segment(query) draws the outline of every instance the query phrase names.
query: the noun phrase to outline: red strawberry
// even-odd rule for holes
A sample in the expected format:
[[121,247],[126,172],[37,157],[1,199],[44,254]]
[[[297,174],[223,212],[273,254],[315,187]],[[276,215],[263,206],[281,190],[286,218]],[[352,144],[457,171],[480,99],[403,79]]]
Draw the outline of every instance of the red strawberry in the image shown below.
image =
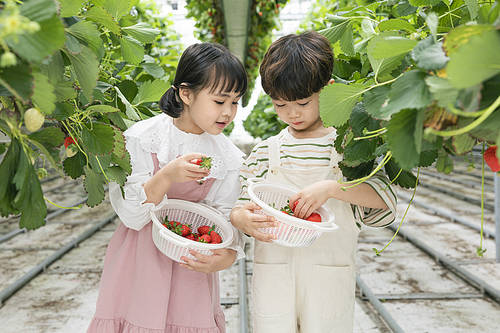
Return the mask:
[[484,159],[486,163],[490,168],[493,172],[499,172],[500,170],[500,162],[496,155],[497,148],[496,144],[495,146],[490,146],[484,153]]
[[211,238],[210,235],[206,234],[204,234],[199,237],[199,242],[205,243],[209,243],[211,242]]
[[296,213],[295,212],[295,209],[298,203],[297,199],[296,202],[295,200],[291,208],[292,212]]
[[207,225],[202,225],[204,226],[200,226],[197,230],[200,235],[209,234],[212,229],[213,231],[213,227],[211,227]]
[[194,234],[190,234],[186,236],[185,237],[185,238],[195,241],[196,241],[195,236]]
[[209,235],[210,235],[211,239],[211,243],[215,243],[216,244],[222,243],[222,239],[220,235],[215,231],[212,230]]
[[200,159],[196,159],[192,161],[192,163],[198,165],[202,168],[204,168],[208,170],[210,170],[212,161],[211,157],[203,157]]
[[183,224],[178,224],[173,231],[180,235],[184,237],[185,236],[189,235],[191,233],[191,229],[189,225]]
[[315,222],[321,222],[321,217],[320,215],[316,213],[312,213],[306,220],[308,221]]
[[64,139],[64,144],[65,148],[68,148],[69,145],[74,144],[75,144],[75,142],[72,137],[69,136]]

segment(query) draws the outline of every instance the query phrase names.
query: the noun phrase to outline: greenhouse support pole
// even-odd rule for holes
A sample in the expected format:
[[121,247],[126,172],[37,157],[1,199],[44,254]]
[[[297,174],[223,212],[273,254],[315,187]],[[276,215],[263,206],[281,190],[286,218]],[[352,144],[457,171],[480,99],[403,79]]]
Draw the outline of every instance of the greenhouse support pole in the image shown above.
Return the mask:
[[500,264],[500,171],[499,173],[495,173],[494,178],[495,197],[494,201],[495,213],[495,225],[496,239],[495,237],[496,243],[496,262]]

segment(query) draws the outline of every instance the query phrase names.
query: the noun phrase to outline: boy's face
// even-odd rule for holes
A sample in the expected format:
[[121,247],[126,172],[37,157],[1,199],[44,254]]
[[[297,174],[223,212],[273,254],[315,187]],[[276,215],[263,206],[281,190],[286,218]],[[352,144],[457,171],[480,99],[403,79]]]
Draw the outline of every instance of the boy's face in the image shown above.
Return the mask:
[[273,99],[272,102],[279,118],[284,122],[290,126],[291,130],[298,133],[311,132],[323,126],[319,113],[319,91],[306,98],[293,101],[288,101],[280,99]]

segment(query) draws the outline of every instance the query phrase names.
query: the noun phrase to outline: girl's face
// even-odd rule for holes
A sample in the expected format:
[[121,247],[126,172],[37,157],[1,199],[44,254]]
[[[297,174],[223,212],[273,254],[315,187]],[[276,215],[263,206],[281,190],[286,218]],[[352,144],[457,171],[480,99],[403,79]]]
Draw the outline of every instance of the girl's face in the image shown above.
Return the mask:
[[174,122],[178,128],[189,133],[200,134],[204,132],[215,135],[220,134],[233,120],[236,114],[238,104],[240,97],[238,92],[222,92],[216,89],[211,93],[209,88],[205,88],[196,93],[188,89],[180,89],[180,95],[184,105],[184,109],[179,118]]
[[272,102],[279,118],[284,122],[289,125],[292,134],[301,134],[306,135],[319,129],[324,127],[319,114],[319,93],[315,93],[306,98],[293,101],[288,101],[280,99],[273,99]]

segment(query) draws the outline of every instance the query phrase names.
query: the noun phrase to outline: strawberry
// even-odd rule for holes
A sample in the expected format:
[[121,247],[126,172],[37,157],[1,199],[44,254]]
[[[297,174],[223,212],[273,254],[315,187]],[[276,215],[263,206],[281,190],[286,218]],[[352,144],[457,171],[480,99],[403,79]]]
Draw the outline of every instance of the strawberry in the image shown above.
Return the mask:
[[191,229],[189,225],[185,224],[181,224],[181,228],[180,226],[181,231],[180,235],[184,237],[185,236],[189,235],[191,233]]
[[222,243],[222,239],[221,237],[216,231],[212,230],[209,235],[210,235],[211,239],[211,243],[217,244]]
[[204,234],[199,237],[199,242],[205,243],[209,243],[211,242],[211,238],[210,235],[206,234]]
[[316,213],[312,213],[309,217],[306,218],[307,221],[316,222],[321,222],[321,217],[320,215]]
[[292,212],[295,212],[296,207],[298,203],[297,199],[296,202],[295,200],[291,208]]
[[209,234],[210,234],[210,231],[214,230],[214,227],[211,227],[207,225],[202,225],[204,226],[200,226],[197,230],[200,235]]
[[486,163],[490,168],[493,172],[499,172],[500,170],[500,162],[496,155],[497,147],[498,146],[491,146],[485,151],[483,156]]
[[67,147],[71,145],[71,144],[75,144],[75,143],[74,139],[70,136],[69,136],[64,139],[64,144],[65,148],[69,148]]
[[185,238],[195,241],[196,241],[195,236],[195,234],[190,234],[186,236],[185,237]]
[[208,170],[210,170],[211,166],[212,157],[203,157],[200,159],[196,159],[192,161],[192,163],[197,165]]
[[36,108],[31,108],[25,111],[24,118],[25,125],[27,130],[31,132],[35,132],[41,128],[45,120],[45,116]]

